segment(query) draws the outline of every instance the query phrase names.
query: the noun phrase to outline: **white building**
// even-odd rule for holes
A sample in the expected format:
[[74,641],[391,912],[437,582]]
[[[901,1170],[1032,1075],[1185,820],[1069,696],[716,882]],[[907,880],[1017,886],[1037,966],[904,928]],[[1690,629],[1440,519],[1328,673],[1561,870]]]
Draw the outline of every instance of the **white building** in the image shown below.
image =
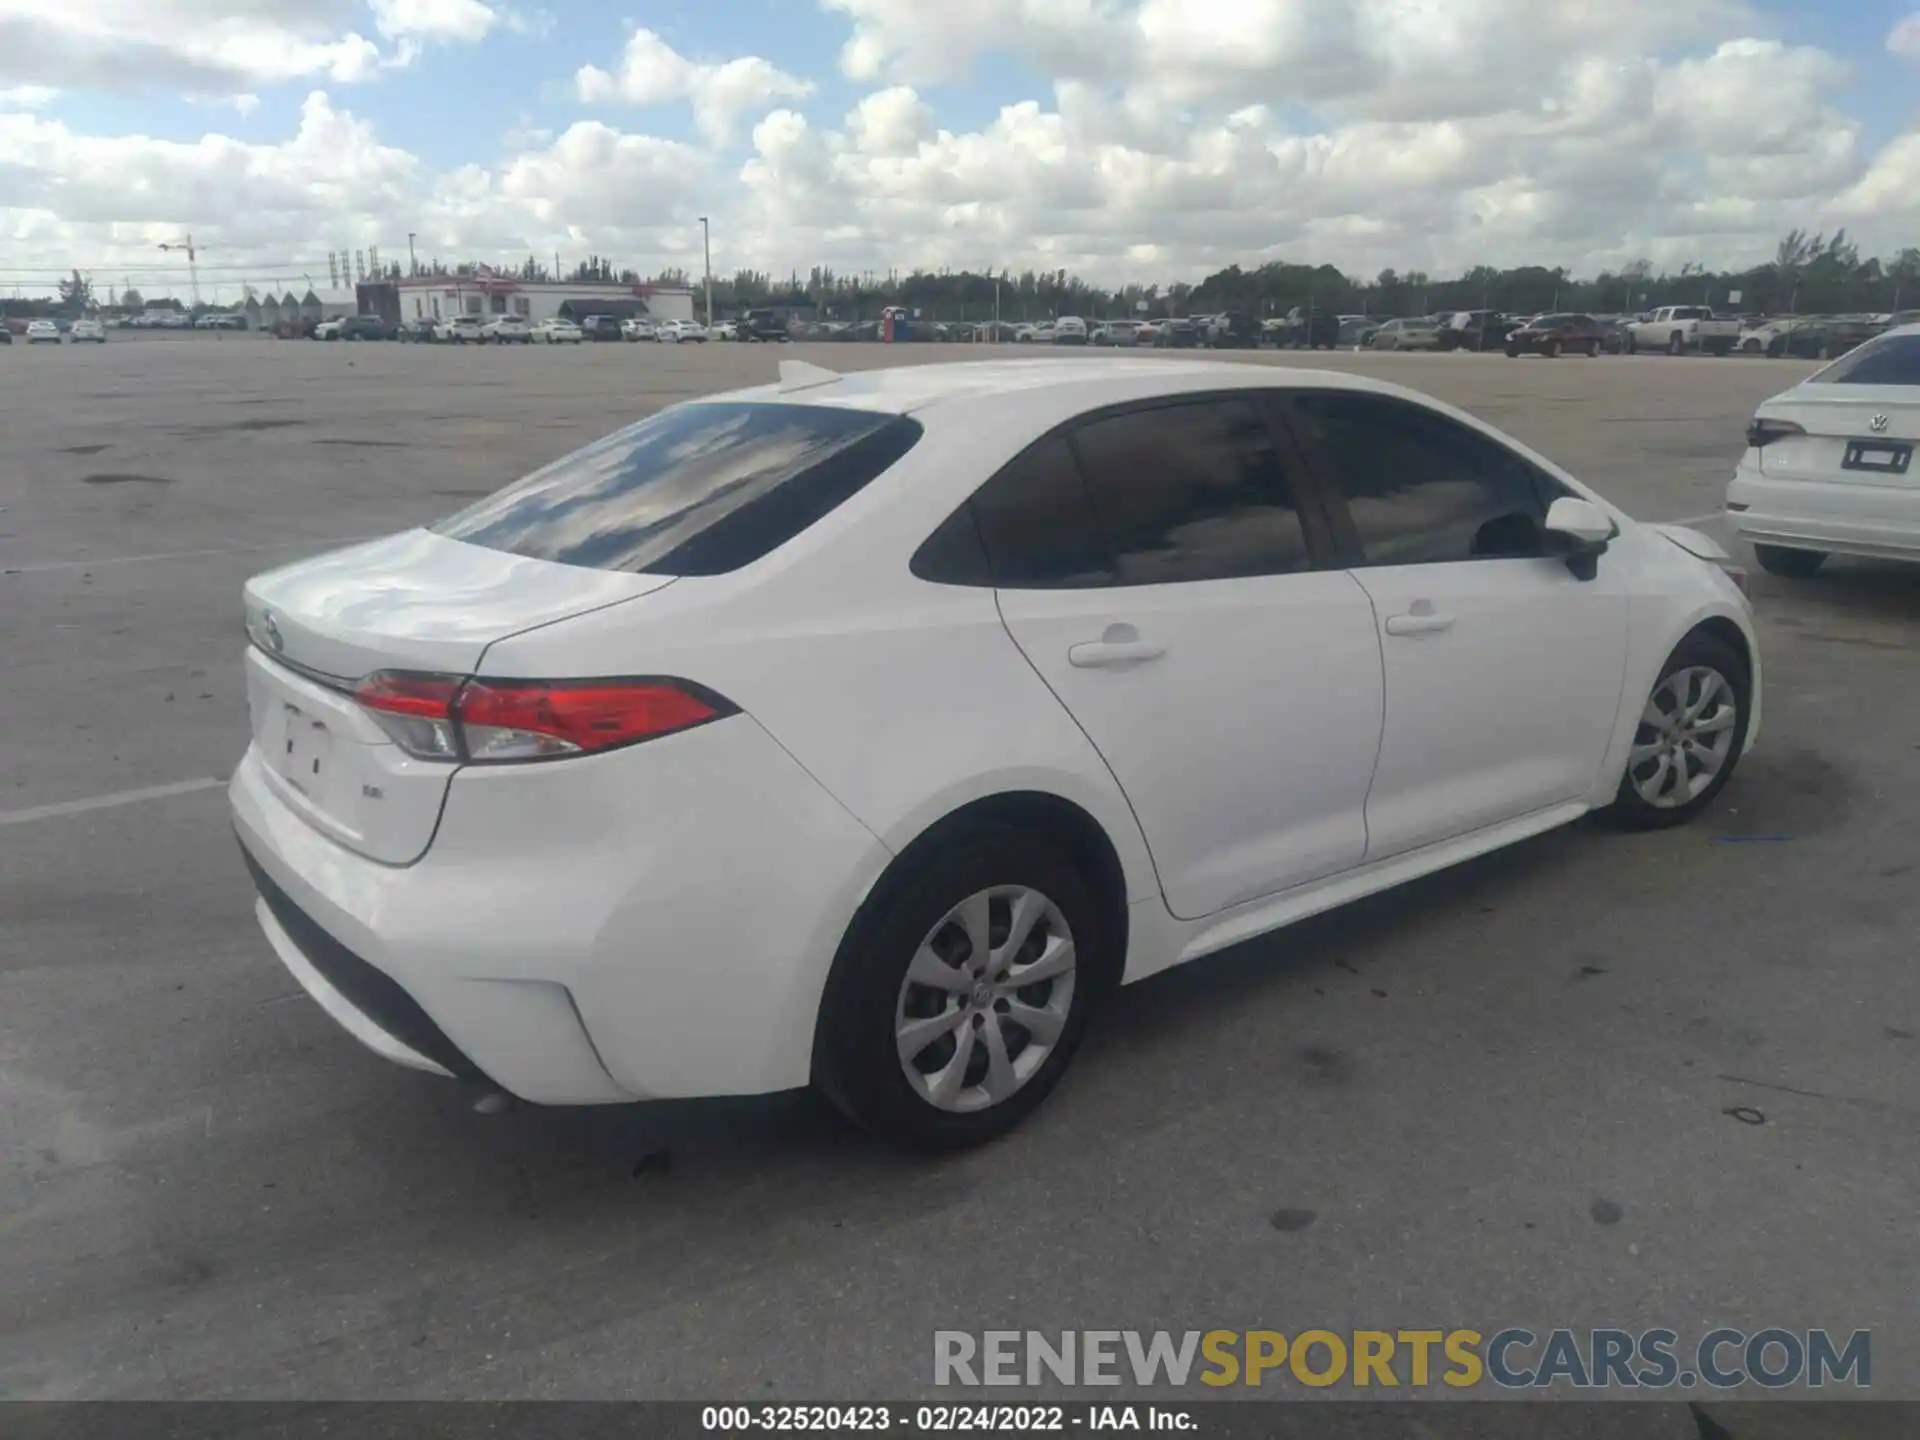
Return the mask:
[[525,281],[506,275],[481,273],[476,275],[413,277],[392,282],[399,295],[402,321],[449,318],[465,313],[485,319],[511,314],[522,316],[532,323],[558,317],[580,320],[591,314],[609,314],[621,319],[646,315],[659,320],[695,319],[695,292],[690,288],[638,285]]

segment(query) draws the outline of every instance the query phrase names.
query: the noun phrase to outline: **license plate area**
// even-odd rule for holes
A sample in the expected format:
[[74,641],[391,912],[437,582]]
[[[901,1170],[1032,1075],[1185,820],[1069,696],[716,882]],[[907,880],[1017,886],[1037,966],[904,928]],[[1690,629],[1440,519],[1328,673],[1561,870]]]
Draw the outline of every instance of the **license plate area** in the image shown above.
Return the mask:
[[282,704],[283,740],[277,768],[287,784],[318,805],[323,802],[330,784],[333,765],[333,737],[324,723],[291,704]]
[[1841,467],[1848,470],[1897,476],[1908,474],[1913,448],[1909,443],[1862,440],[1848,441]]

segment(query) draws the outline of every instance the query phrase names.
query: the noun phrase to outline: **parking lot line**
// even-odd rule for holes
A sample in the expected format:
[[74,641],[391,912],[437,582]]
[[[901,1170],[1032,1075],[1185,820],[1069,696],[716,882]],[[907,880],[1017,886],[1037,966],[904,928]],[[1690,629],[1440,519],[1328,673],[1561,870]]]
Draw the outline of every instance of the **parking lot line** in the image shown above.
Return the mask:
[[276,549],[297,548],[310,545],[323,549],[352,544],[381,537],[376,534],[324,540],[296,540],[255,545],[214,548],[179,552],[167,552],[45,563],[7,568],[6,574],[26,574],[78,569],[89,569],[99,566],[129,564],[269,551]]
[[62,817],[224,787],[228,782],[221,778],[204,777],[170,784],[122,791],[89,798],[11,811],[0,811],[0,827]]

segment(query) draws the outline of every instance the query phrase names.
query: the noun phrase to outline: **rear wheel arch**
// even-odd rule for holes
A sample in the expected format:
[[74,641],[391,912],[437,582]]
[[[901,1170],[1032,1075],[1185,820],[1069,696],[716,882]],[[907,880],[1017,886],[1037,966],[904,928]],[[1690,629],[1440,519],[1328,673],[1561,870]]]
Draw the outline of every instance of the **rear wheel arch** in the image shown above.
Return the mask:
[[864,902],[848,932],[851,936],[862,917],[886,902],[895,887],[909,882],[934,855],[972,831],[999,826],[1016,829],[1052,844],[1073,865],[1093,892],[1100,907],[1102,962],[1111,973],[1100,976],[1103,990],[1115,988],[1124,969],[1128,932],[1128,889],[1124,866],[1107,830],[1081,805],[1051,792],[1025,790],[1003,792],[970,801],[933,822],[895,856]]

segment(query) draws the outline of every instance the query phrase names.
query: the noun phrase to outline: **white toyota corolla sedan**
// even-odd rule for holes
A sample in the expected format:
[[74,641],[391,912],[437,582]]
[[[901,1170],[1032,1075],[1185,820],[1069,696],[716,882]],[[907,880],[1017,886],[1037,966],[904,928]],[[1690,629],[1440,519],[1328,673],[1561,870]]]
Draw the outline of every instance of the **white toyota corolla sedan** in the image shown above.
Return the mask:
[[1632,521],[1539,455],[1419,393],[1349,375],[1224,363],[1095,357],[920,366],[842,375],[787,361],[776,384],[676,405],[560,460],[443,522],[268,572],[245,587],[252,742],[231,783],[231,803],[271,946],[315,1000],[386,1058],[536,1103],[567,1104],[765,1092],[813,1084],[853,1119],[903,1145],[952,1148],[1001,1134],[1053,1090],[1101,999],[1116,986],[1600,810],[1642,828],[1686,821],[1710,804],[1759,730],[1760,661],[1738,571],[1706,536]]
[[1772,573],[1803,578],[1815,574],[1830,553],[1920,562],[1920,470],[1913,457],[1920,440],[1920,323],[1884,332],[1760,406],[1747,432],[1748,448],[1727,491],[1726,508],[1735,535],[1753,544],[1760,564]]

